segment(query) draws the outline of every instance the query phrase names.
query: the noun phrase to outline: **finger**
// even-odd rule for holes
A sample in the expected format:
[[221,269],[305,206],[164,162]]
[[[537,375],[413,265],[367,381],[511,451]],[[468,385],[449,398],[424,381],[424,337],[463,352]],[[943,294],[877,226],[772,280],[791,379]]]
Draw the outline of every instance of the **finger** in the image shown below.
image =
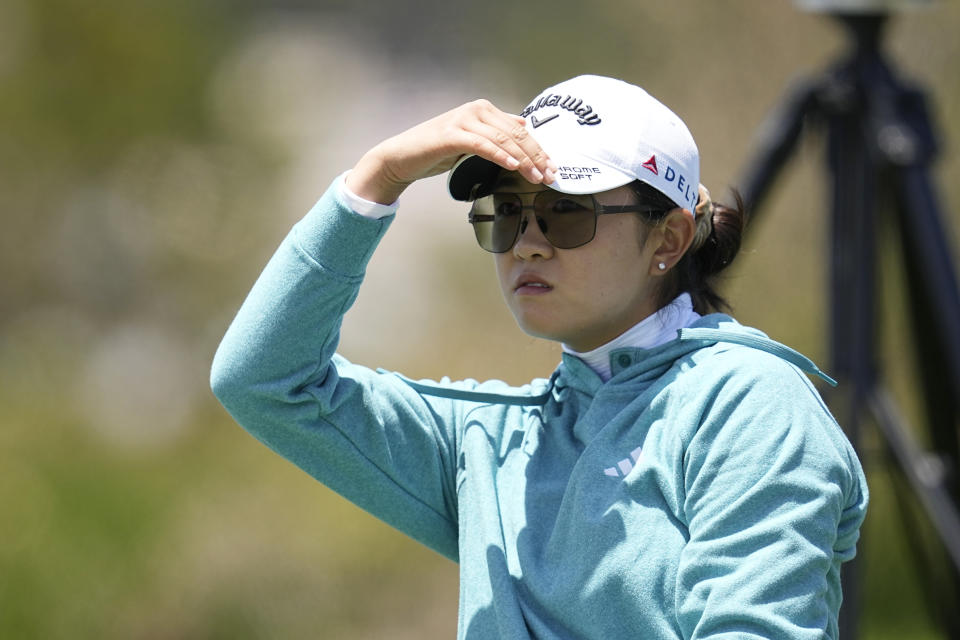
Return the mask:
[[484,114],[483,121],[492,126],[501,130],[509,136],[511,140],[523,150],[523,154],[530,158],[537,167],[542,170],[549,167],[555,169],[546,153],[525,126],[526,122],[522,117],[497,110]]
[[486,114],[484,118],[473,125],[472,130],[482,137],[488,139],[515,160],[518,165],[511,170],[516,170],[533,183],[553,183],[556,166],[526,128],[522,118],[498,111]]
[[[491,139],[520,162],[520,171],[534,176],[538,173],[548,175],[548,182],[552,180],[552,173],[558,168],[526,128],[525,121],[522,117],[504,112],[487,100],[482,99],[466,104],[463,113],[467,118],[463,123],[466,129],[471,129],[474,122],[481,122],[497,130]],[[482,135],[490,136],[490,132],[479,130]]]
[[520,172],[527,180],[533,183],[541,183],[544,179],[544,175],[528,159],[522,160],[517,159],[514,154],[509,152],[489,135],[471,132],[464,132],[464,148],[467,152],[481,157],[490,161],[507,170]]
[[[511,130],[505,130],[501,127],[481,122],[476,122],[470,131],[478,137],[474,142],[489,141],[496,149],[491,160],[510,170],[519,172],[532,183],[542,183],[547,177],[548,168],[544,160],[547,156],[538,145],[532,147],[523,143],[529,136],[521,124],[515,124]],[[506,163],[499,161],[506,155]]]
[[526,163],[530,164],[545,176],[545,182],[553,182],[555,172],[559,169],[557,165],[526,127],[524,119],[518,116],[511,116],[516,121],[511,132],[511,139],[520,147],[521,151],[517,157],[521,162],[521,170],[526,169]]

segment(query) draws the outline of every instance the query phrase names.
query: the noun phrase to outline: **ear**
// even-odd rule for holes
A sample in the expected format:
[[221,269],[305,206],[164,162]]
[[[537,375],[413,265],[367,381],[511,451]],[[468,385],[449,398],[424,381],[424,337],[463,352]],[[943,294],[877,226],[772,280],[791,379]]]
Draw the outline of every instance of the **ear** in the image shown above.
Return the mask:
[[[675,208],[669,212],[657,227],[660,242],[653,255],[650,270],[651,275],[664,275],[682,258],[692,242],[696,231],[696,226],[693,215],[689,209]],[[659,268],[660,263],[665,265],[664,269]]]

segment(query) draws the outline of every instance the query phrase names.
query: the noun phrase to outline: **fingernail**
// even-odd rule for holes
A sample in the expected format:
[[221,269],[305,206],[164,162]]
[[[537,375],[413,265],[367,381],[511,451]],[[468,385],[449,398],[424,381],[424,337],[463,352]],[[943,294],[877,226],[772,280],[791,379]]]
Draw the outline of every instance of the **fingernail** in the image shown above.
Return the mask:
[[509,168],[514,169],[518,168],[520,164],[520,163],[516,158],[512,157],[508,157],[506,164],[507,164]]
[[544,177],[542,173],[534,166],[532,169],[532,175],[534,178],[534,182],[538,183],[543,181]]
[[548,184],[552,184],[555,180],[554,170],[553,172],[548,166],[544,173],[544,182]]
[[553,172],[555,172],[559,170],[558,166],[552,159],[548,159],[547,165],[549,169]]

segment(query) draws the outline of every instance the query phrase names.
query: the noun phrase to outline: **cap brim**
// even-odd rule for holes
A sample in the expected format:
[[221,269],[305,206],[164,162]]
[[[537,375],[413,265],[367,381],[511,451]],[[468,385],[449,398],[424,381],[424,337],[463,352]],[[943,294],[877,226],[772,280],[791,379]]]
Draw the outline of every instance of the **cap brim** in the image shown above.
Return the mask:
[[450,171],[448,175],[447,185],[449,193],[455,200],[464,201],[471,201],[477,198],[489,194],[501,168],[496,164],[476,155],[466,155],[459,160]]
[[[634,181],[635,177],[607,164],[588,157],[568,152],[559,152],[551,155],[559,168],[555,175],[555,181],[546,186],[563,193],[578,194],[597,193],[613,189]],[[468,201],[490,194],[502,167],[477,155],[468,155],[461,158],[449,172],[447,184],[449,193],[455,200]]]
[[544,148],[559,168],[555,173],[555,181],[547,186],[563,193],[576,194],[591,194],[611,190],[634,181],[635,177],[596,159],[567,151],[551,151],[545,143]]

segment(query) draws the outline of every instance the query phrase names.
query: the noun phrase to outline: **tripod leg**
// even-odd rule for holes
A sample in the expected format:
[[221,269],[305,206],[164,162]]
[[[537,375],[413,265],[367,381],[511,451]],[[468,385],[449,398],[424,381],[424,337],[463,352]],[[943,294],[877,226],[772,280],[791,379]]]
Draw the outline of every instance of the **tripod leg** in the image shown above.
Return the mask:
[[[874,347],[875,343],[875,229],[873,222],[876,188],[876,168],[863,138],[862,117],[856,104],[852,108],[830,114],[828,122],[828,160],[833,180],[830,303],[831,368],[843,382],[838,390],[830,395],[831,408],[859,453],[861,425],[866,412],[866,400],[875,379]],[[844,599],[839,622],[840,638],[857,638],[861,596],[860,560],[856,559],[842,567]]]
[[749,169],[740,182],[741,190],[748,211],[755,214],[779,173],[791,155],[801,135],[805,118],[817,108],[819,86],[814,82],[801,82],[790,90],[786,98],[764,124],[759,135],[754,156],[748,164]]
[[[956,567],[960,565],[960,518],[949,495],[937,480],[936,468],[931,468],[929,457],[924,456],[914,442],[906,423],[898,414],[896,406],[891,397],[884,389],[877,387],[871,397],[871,409],[885,440],[898,464],[898,470],[903,474],[937,533],[946,550],[946,562],[949,566],[944,570],[944,566],[927,567],[926,575],[942,577],[933,588],[938,600],[929,603],[942,620],[950,638],[960,638],[960,624],[955,605],[959,594]],[[912,544],[922,546],[915,525],[907,529],[911,534]],[[919,549],[919,557],[929,557],[924,549]]]
[[[942,419],[943,433],[931,434],[939,449],[951,455],[955,462],[960,456],[957,434],[958,400],[960,391],[960,291],[937,204],[928,176],[922,167],[912,166],[899,169],[901,177],[897,184],[897,199],[900,218],[900,228],[908,278],[917,328],[926,330],[917,334],[929,344],[922,351],[924,365],[936,373],[936,380],[928,381],[942,399],[937,415]],[[954,484],[951,491],[958,498],[958,486]]]
[[[960,294],[932,188],[925,170],[918,165],[899,169],[901,179],[896,183],[899,227],[909,294],[912,325],[916,342],[921,391],[925,407],[931,460],[935,467],[918,494],[925,490],[933,496],[926,498],[927,511],[952,555],[945,571],[940,567],[943,603],[956,602],[960,595],[960,476],[957,471],[960,460],[960,399],[960,338],[957,331],[960,318]],[[951,638],[960,638],[960,612],[947,604],[939,609]]]

